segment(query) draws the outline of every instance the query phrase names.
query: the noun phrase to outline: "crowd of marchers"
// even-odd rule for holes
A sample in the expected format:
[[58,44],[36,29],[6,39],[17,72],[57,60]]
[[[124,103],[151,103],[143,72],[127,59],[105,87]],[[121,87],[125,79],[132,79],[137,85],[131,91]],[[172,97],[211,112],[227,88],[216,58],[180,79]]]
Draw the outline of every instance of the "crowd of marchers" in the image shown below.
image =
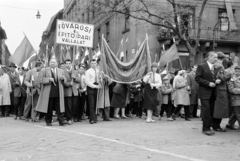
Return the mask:
[[[161,120],[166,115],[168,121],[173,121],[181,117],[188,121],[194,118],[200,118],[198,120],[203,122],[202,132],[207,135],[215,135],[214,131],[221,132],[226,132],[226,129],[233,130],[237,130],[236,122],[240,123],[240,72],[239,59],[235,53],[231,53],[229,58],[224,53],[212,51],[208,53],[202,64],[193,66],[190,71],[173,69],[160,71],[157,63],[153,63],[151,67],[151,71],[141,79],[133,83],[117,83],[102,72],[97,60],[92,59],[87,70],[85,64],[73,65],[71,60],[67,60],[60,65],[55,58],[51,58],[48,67],[44,67],[44,63],[40,61],[36,63],[34,68],[26,70],[22,67],[18,68],[12,62],[9,67],[2,65],[0,69],[0,117],[7,117],[12,116],[16,120],[21,120],[37,122],[45,121],[47,126],[52,126],[53,122],[53,116],[57,116],[57,120],[60,126],[68,125],[88,119],[90,124],[94,124],[100,121],[100,117],[104,121],[113,121],[110,119],[130,119],[133,117],[137,117],[146,119],[146,123],[154,123]],[[220,126],[223,118],[229,118],[228,124]]]

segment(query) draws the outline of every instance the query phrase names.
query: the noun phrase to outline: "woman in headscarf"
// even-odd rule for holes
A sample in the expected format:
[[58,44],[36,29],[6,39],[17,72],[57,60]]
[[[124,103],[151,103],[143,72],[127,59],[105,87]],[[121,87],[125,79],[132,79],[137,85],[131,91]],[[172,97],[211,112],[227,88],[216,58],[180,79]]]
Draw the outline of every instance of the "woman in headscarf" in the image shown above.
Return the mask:
[[188,118],[190,117],[189,111],[190,99],[189,93],[190,95],[190,88],[187,83],[186,74],[184,70],[180,70],[178,73],[178,75],[174,78],[173,87],[175,89],[173,98],[174,104],[174,105],[176,108],[172,116],[174,120],[176,117],[176,115],[178,115],[182,107],[184,107],[185,116],[185,120],[188,121],[192,121]]
[[151,72],[146,75],[143,79],[144,82],[146,83],[145,88],[144,94],[143,97],[144,97],[143,108],[147,110],[147,117],[146,122],[148,123],[155,122],[152,118],[153,111],[157,110],[157,106],[159,105],[158,92],[159,92],[158,88],[160,88],[162,84],[161,78],[160,74],[156,73],[158,67],[157,63],[153,63],[151,67]]

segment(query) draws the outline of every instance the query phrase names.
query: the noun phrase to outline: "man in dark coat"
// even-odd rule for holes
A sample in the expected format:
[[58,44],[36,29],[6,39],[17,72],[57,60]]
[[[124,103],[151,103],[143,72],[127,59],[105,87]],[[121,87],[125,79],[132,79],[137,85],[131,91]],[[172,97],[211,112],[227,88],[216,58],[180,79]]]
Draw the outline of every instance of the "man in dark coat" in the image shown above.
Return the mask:
[[24,70],[24,68],[19,68],[19,74],[16,74],[15,78],[14,76],[15,81],[13,82],[14,88],[15,86],[14,91],[14,107],[15,115],[14,119],[16,120],[17,119],[23,119],[24,106],[26,99],[26,93],[27,87],[24,83],[25,79]]
[[198,104],[198,90],[199,86],[197,82],[195,81],[195,77],[196,73],[197,65],[195,65],[192,67],[192,71],[187,75],[187,80],[190,87],[191,92],[190,97],[190,117],[198,118],[197,114]]
[[201,100],[201,106],[202,104],[201,110],[202,114],[203,126],[202,130],[204,134],[208,135],[212,135],[216,134],[209,128],[212,126],[214,130],[220,131],[224,130],[216,126],[219,124],[219,120],[214,118],[213,118],[215,99],[216,101],[216,85],[220,83],[220,79],[216,79],[217,74],[217,70],[214,67],[215,62],[217,61],[217,56],[219,55],[213,51],[212,51],[208,53],[206,62],[198,66],[195,79],[198,84],[199,82],[199,97]]

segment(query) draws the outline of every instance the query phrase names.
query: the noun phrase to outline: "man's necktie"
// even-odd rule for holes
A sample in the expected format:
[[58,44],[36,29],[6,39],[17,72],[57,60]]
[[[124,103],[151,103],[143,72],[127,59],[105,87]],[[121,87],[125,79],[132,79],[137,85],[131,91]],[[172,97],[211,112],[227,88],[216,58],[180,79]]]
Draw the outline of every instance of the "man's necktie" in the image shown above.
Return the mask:
[[83,88],[82,75],[83,74],[80,74],[80,89],[84,89]]
[[155,72],[153,72],[153,82],[155,85],[156,80],[155,82]]
[[95,71],[95,82],[98,83],[97,73],[96,69],[94,69]]

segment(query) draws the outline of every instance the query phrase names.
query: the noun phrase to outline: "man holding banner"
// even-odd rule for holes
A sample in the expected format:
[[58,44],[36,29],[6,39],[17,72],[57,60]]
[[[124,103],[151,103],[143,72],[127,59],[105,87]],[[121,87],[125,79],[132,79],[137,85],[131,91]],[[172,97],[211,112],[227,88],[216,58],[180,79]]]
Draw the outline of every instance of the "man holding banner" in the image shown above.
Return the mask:
[[87,88],[87,93],[89,104],[89,123],[92,124],[97,123],[96,107],[97,97],[98,89],[100,89],[100,78],[99,80],[100,73],[99,69],[97,67],[97,61],[94,59],[92,59],[91,62],[91,68],[86,71],[85,80],[86,80]]

